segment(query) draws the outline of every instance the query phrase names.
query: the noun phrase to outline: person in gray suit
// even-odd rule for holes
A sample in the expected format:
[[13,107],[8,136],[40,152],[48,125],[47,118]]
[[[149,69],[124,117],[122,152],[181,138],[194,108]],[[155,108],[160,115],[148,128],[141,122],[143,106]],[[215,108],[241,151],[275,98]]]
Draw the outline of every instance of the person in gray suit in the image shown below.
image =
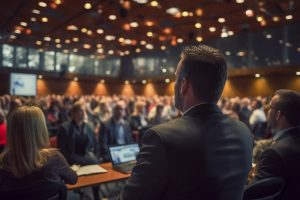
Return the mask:
[[202,200],[241,200],[243,193],[243,188],[246,183],[248,174],[251,168],[253,141],[251,134],[246,125],[223,114],[216,104],[222,93],[225,84],[227,73],[227,66],[223,56],[215,49],[204,45],[184,47],[175,74],[176,78],[175,87],[175,106],[184,114],[179,118],[159,125],[149,129],[144,136],[140,153],[137,157],[137,162],[127,183],[118,198],[124,200],[162,199],[167,200]]

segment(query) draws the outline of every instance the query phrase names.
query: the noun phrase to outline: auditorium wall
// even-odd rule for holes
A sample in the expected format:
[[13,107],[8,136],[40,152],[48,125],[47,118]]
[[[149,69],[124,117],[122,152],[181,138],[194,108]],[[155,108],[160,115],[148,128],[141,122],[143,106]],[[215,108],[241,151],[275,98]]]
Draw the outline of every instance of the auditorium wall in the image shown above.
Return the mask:
[[[58,78],[48,78],[46,77],[37,81],[37,92],[39,96],[44,96],[48,94],[82,95],[88,94],[107,95],[119,94],[127,96],[136,95],[154,96],[155,95],[174,95],[174,82],[166,83],[162,81],[158,82],[150,81],[146,84],[142,84],[141,82],[126,84],[114,81],[112,82],[101,83],[94,80],[84,79],[79,79],[77,82],[72,79]],[[259,78],[255,78],[253,75],[229,77],[224,90],[223,96],[227,97],[242,96],[268,96],[273,94],[278,89],[283,88],[295,90],[300,92],[300,76],[285,74],[282,75],[278,74],[263,76]],[[9,90],[9,75],[0,73],[0,94],[6,94]]]

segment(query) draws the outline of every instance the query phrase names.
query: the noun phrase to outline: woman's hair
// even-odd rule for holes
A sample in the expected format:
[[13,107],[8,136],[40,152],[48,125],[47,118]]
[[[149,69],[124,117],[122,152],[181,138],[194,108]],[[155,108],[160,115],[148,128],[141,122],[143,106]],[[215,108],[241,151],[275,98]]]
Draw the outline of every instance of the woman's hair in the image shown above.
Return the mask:
[[51,150],[44,149],[49,147],[49,138],[44,115],[41,109],[35,106],[22,106],[17,108],[9,115],[7,123],[7,142],[6,147],[0,159],[0,168],[2,168],[12,172],[15,177],[23,177],[30,174],[35,170],[41,168],[46,163],[48,155]]

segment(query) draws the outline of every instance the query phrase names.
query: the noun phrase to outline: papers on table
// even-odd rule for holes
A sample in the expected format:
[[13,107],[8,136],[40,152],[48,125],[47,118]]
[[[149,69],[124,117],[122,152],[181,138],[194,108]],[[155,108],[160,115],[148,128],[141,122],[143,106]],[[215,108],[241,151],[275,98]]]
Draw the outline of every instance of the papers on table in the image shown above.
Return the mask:
[[107,170],[98,165],[90,165],[84,166],[74,165],[70,167],[72,168],[71,169],[75,171],[78,176],[94,174],[99,173],[103,173],[107,172]]

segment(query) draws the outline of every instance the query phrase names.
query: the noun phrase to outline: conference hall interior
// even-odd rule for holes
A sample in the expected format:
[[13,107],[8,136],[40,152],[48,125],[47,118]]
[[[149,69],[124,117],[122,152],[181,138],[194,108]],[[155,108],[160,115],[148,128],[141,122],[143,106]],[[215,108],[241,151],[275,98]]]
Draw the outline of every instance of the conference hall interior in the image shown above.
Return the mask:
[[[300,2],[296,0],[134,0],[3,0],[0,9],[0,151],[3,155],[8,149],[10,135],[6,135],[10,129],[7,123],[14,110],[27,105],[38,107],[44,114],[50,146],[60,152],[61,144],[58,137],[65,123],[74,120],[77,112],[82,112],[82,119],[89,127],[93,137],[93,150],[98,163],[106,172],[95,172],[95,174],[79,176],[76,185],[67,184],[59,187],[64,191],[53,199],[115,199],[125,186],[130,174],[114,171],[114,163],[111,145],[137,144],[135,156],[143,145],[143,138],[149,128],[183,117],[175,104],[176,71],[182,50],[187,46],[205,45],[218,49],[227,62],[227,78],[221,97],[216,104],[223,113],[232,119],[242,122],[251,132],[254,144],[252,162],[252,167],[257,165],[264,150],[273,144],[273,134],[268,122],[268,115],[272,98],[277,90],[284,89],[300,92]],[[117,138],[112,142],[101,137],[108,130],[118,130],[112,121],[118,118],[126,126],[119,134],[129,134],[128,138]],[[41,188],[46,194],[50,187],[37,185],[24,190],[24,186],[12,188],[9,192],[24,195],[37,192]],[[80,165],[69,161],[62,151],[73,170],[78,170]],[[1,160],[0,163],[0,196],[4,195],[1,179]],[[249,171],[249,181],[253,172]]]

